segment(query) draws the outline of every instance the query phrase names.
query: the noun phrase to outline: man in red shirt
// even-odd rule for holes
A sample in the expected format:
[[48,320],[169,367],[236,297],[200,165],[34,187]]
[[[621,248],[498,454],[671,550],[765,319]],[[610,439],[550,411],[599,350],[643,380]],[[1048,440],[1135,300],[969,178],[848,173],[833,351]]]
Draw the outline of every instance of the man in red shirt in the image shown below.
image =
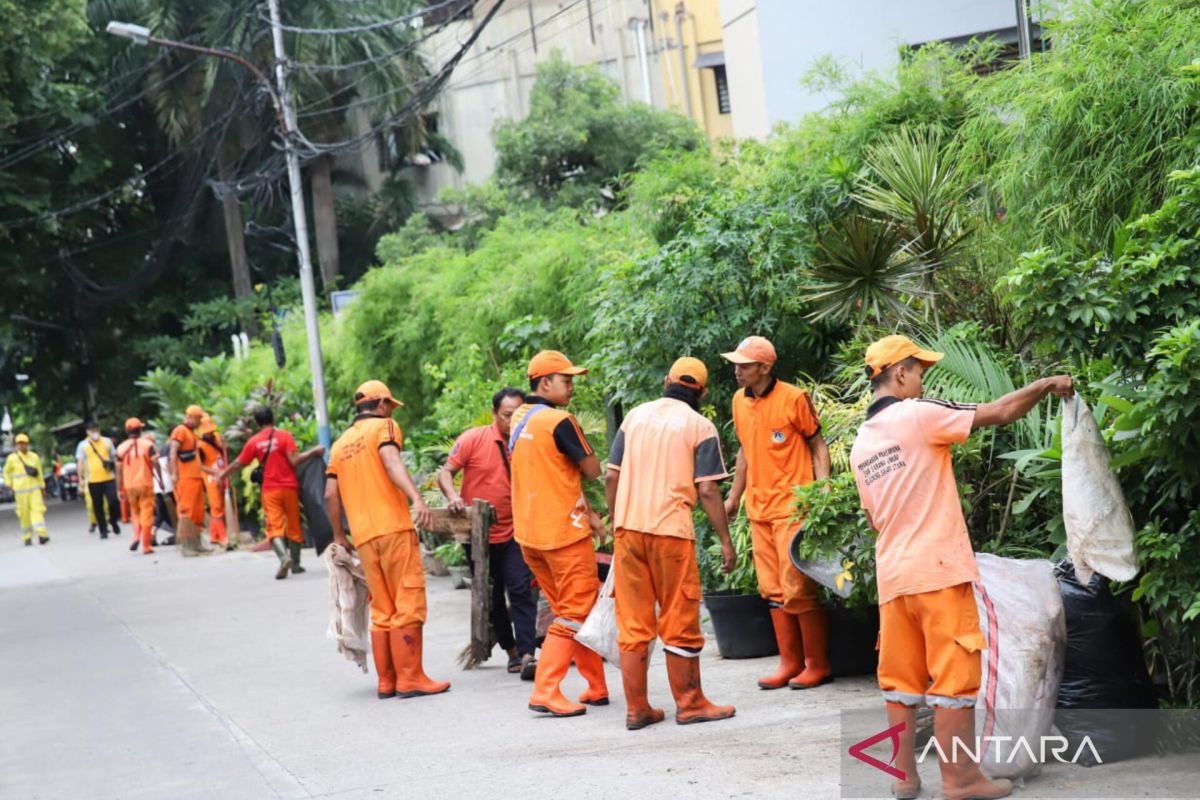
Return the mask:
[[273,409],[261,405],[252,414],[260,430],[247,441],[237,459],[216,477],[218,483],[245,467],[257,461],[261,471],[262,502],[267,536],[280,562],[275,579],[285,579],[290,571],[297,575],[307,571],[299,565],[304,538],[300,522],[299,485],[296,468],[308,460],[324,454],[324,447],[319,445],[302,453],[298,452],[294,438],[287,431],[276,428]]
[[[517,388],[503,388],[492,397],[493,424],[469,429],[460,435],[437,477],[438,486],[447,499],[450,511],[461,512],[476,498],[488,501],[496,510],[496,520],[489,533],[489,558],[493,579],[493,588],[491,620],[497,643],[509,654],[508,672],[521,674],[523,679],[532,681],[535,674],[536,603],[531,589],[532,575],[514,538],[510,469],[507,450],[512,415],[525,401],[525,394]],[[453,477],[463,471],[461,493],[455,489]],[[511,609],[511,616],[505,600],[506,591]]]

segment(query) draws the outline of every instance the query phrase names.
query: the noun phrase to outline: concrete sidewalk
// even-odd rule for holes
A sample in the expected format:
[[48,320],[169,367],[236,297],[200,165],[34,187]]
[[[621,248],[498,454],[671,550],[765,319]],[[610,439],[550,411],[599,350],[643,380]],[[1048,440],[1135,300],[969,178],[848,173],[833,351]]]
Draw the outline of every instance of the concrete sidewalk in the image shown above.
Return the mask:
[[[667,709],[668,722],[637,732],[626,732],[619,671],[607,668],[612,704],[569,720],[542,719],[525,709],[530,685],[505,672],[499,654],[477,671],[463,672],[453,664],[469,633],[467,592],[451,590],[449,579],[430,578],[425,667],[431,676],[454,682],[448,695],[401,701],[374,698],[375,679],[340,657],[324,634],[328,616],[328,586],[322,564],[305,551],[308,574],[275,582],[271,554],[238,552],[186,560],[166,546],[150,557],[128,552],[129,533],[103,541],[87,533],[82,503],[64,506],[51,502],[51,545],[22,548],[11,509],[0,510],[0,798],[192,798],[502,796],[557,797],[838,798],[840,710],[882,707],[871,678],[845,679],[819,690],[763,692],[753,686],[756,676],[773,668],[770,660],[722,661],[711,646],[704,656],[705,689],[714,701],[737,704],[738,716],[731,721],[686,727],[670,724],[672,705],[660,654],[651,661],[650,700]],[[1140,796],[1138,775],[1179,772],[1180,797],[1194,796],[1194,763],[1169,759],[1105,767],[1108,789],[1127,781],[1131,796]],[[1034,798],[1034,789],[1073,778],[1050,774],[1018,795]],[[565,689],[578,694],[583,683],[573,672]]]

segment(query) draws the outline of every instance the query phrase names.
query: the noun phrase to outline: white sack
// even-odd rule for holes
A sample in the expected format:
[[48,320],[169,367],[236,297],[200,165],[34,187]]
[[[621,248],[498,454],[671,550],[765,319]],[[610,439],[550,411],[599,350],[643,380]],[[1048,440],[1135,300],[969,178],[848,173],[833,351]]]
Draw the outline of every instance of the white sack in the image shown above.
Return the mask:
[[1077,393],[1074,398],[1063,401],[1062,442],[1062,478],[1063,510],[1067,549],[1081,584],[1088,585],[1094,572],[1116,581],[1130,581],[1138,573],[1134,547],[1134,526],[1119,483],[1109,467],[1109,453],[1092,412]]
[[1060,592],[1052,563],[1045,560],[1022,560],[1003,558],[988,554],[976,554],[984,592],[974,588],[980,623],[988,647],[982,654],[982,682],[976,706],[976,732],[978,737],[1013,737],[1008,742],[989,743],[980,760],[981,770],[990,777],[1019,778],[1038,774],[1041,765],[1011,743],[1023,736],[1038,755],[1041,735],[1049,735],[1054,718],[1058,689],[1063,674],[1066,639],[1066,621]]
[[615,588],[614,579],[616,567],[614,562],[610,567],[605,581],[600,590],[595,604],[575,637],[576,641],[588,647],[600,655],[610,663],[620,665],[620,654],[618,646],[618,630],[614,592]]

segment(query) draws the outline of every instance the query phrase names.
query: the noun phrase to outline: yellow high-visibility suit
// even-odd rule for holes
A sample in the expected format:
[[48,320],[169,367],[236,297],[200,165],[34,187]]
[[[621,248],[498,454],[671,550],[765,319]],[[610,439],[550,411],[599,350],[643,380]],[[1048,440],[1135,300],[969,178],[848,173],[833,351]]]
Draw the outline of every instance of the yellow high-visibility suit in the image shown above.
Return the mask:
[[[3,471],[5,481],[14,491],[16,503],[16,512],[20,522],[23,540],[27,542],[31,541],[33,534],[37,533],[39,540],[47,540],[48,536],[45,520],[46,509],[43,498],[45,483],[41,461],[38,455],[31,451],[23,454],[15,450],[7,458]],[[36,477],[29,475],[26,470],[27,466],[36,471]]]

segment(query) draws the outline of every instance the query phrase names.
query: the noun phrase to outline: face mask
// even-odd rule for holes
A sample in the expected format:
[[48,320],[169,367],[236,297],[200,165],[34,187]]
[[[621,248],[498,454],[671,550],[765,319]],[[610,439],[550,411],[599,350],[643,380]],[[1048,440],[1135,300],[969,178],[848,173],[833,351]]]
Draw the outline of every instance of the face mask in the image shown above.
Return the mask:
[[93,441],[97,441],[100,437],[99,432],[89,432],[87,437]]

